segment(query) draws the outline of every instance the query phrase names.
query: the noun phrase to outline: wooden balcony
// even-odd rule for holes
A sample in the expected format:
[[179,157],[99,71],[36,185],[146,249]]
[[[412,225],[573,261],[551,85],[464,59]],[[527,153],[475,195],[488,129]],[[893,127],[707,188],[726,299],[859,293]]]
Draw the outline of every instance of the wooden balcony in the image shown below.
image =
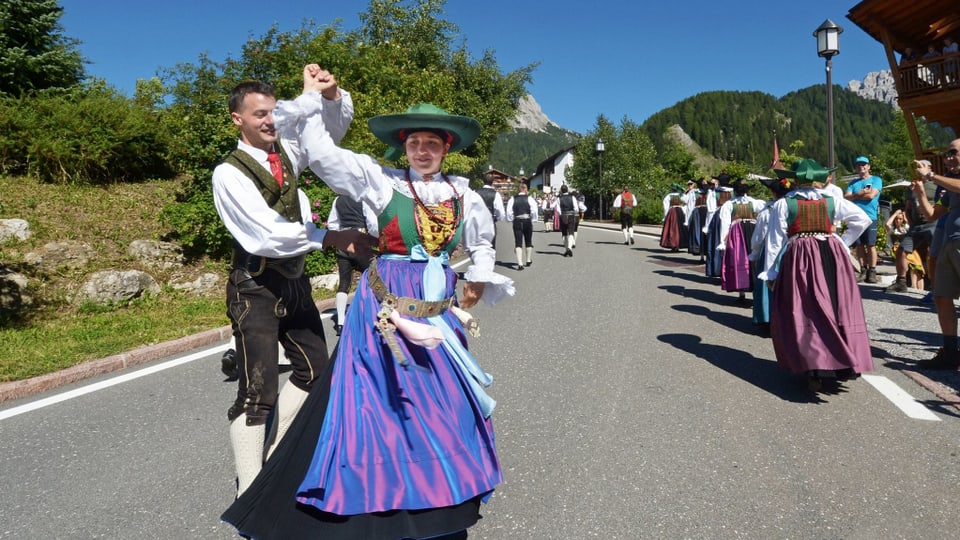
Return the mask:
[[919,61],[913,64],[902,65],[897,68],[896,75],[899,79],[898,92],[900,99],[910,99],[914,97],[951,90],[960,89],[960,53],[952,53],[952,54]]
[[898,102],[904,114],[916,158],[930,160],[938,170],[943,170],[939,153],[941,149],[921,148],[915,120],[920,117],[928,122],[936,122],[960,135],[960,54],[956,53],[920,59],[914,63],[898,65],[897,57],[909,47],[920,52],[932,44],[940,51],[946,36],[960,41],[960,2],[939,0],[863,0],[849,10],[846,17],[883,45],[897,88]]

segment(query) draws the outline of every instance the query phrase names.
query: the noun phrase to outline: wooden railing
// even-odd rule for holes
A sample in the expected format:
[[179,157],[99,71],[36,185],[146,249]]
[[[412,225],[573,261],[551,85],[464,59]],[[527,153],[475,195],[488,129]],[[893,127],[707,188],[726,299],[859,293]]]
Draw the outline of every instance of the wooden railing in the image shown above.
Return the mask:
[[900,97],[909,97],[952,89],[960,89],[960,53],[950,53],[952,54],[926,59],[920,59],[916,63],[902,64],[898,69],[901,85]]

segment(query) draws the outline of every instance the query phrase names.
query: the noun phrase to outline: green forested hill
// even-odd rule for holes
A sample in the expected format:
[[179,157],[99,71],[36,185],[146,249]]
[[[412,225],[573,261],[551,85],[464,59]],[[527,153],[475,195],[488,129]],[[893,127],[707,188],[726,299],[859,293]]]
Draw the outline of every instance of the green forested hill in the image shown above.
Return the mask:
[[[663,150],[664,134],[671,125],[679,125],[700,146],[717,158],[739,161],[761,167],[770,163],[772,156],[773,134],[775,130],[780,147],[785,148],[798,139],[804,142],[804,154],[823,158],[827,153],[826,86],[818,85],[793,92],[779,98],[760,92],[715,91],[695,95],[653,115],[642,125],[659,150]],[[857,155],[876,154],[888,140],[894,118],[900,113],[885,103],[865,99],[836,85],[834,91],[834,127],[837,164],[849,169]],[[952,133],[936,125],[927,125],[928,143],[934,146],[945,145],[952,137]]]
[[[774,130],[781,148],[787,149],[795,141],[804,141],[801,153],[825,161],[827,153],[826,85],[816,85],[790,93],[780,98],[760,92],[715,91],[702,93],[683,100],[649,117],[642,126],[660,153],[676,138],[667,136],[668,128],[677,124],[700,148],[695,153],[702,152],[720,161],[738,161],[750,165],[754,170],[763,171],[771,163]],[[884,103],[866,99],[835,85],[834,100],[835,151],[837,164],[849,172],[856,155],[877,155],[889,140],[894,119],[901,113]],[[546,132],[512,130],[501,135],[490,150],[489,165],[509,174],[517,174],[521,166],[527,175],[532,174],[540,162],[562,149],[574,144],[580,135],[574,132],[547,125]],[[951,131],[934,124],[920,126],[925,147],[945,146],[954,136]]]
[[517,175],[522,167],[526,176],[533,175],[538,165],[553,154],[575,143],[580,136],[574,132],[547,125],[544,132],[536,132],[525,130],[512,130],[499,136],[491,149],[489,161],[494,168],[511,175]]

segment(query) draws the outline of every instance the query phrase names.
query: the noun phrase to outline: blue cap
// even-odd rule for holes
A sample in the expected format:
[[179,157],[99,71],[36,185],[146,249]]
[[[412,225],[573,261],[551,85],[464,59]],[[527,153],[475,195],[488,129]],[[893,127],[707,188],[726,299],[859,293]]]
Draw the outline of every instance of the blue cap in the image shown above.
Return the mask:
[[854,162],[855,164],[860,163],[870,164],[870,161],[868,157],[864,156],[860,156],[856,158]]

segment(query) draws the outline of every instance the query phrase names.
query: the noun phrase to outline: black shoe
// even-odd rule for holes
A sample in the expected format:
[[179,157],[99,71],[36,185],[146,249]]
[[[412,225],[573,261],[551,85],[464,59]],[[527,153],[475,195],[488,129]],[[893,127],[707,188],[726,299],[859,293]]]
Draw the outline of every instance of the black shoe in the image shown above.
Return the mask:
[[532,266],[532,261],[528,261],[525,266],[528,267]]
[[221,361],[221,371],[228,379],[234,379],[238,377],[238,371],[236,357],[236,353],[234,349],[228,349],[223,354]]
[[516,270],[518,271],[522,271],[524,270],[524,266],[520,265],[517,265]]
[[960,353],[955,351],[952,355],[945,353],[944,349],[941,347],[933,358],[928,360],[921,360],[916,363],[918,368],[932,370],[955,370],[960,368]]
[[625,245],[629,245],[630,243],[629,241],[625,241],[624,244]]
[[340,336],[342,331],[343,326],[340,324],[334,324],[333,328],[337,336]]
[[565,257],[572,257],[573,255],[573,253],[571,249],[567,249],[564,254]]
[[631,237],[629,241],[630,244],[633,245],[635,243],[634,238]]

